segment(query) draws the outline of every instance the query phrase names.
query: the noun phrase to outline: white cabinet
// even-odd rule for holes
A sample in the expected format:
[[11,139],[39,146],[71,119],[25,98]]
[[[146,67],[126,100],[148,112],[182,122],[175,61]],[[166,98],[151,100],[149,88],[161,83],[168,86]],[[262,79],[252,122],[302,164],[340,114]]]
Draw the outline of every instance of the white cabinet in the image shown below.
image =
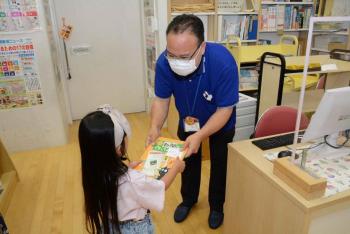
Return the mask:
[[235,136],[233,140],[233,141],[237,141],[245,139],[249,139],[249,138],[254,131],[254,125],[256,109],[256,99],[241,93],[239,95],[239,102],[236,107],[236,115],[237,113],[236,122],[236,129]]

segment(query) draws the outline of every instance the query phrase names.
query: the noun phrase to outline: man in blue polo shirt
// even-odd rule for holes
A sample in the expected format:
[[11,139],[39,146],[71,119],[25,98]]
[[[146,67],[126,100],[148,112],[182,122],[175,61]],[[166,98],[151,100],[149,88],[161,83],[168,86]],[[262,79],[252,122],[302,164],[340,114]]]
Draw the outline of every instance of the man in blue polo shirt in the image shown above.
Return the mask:
[[179,115],[178,137],[185,142],[188,157],[185,161],[187,166],[182,174],[181,194],[184,201],[175,209],[174,220],[179,223],[186,219],[192,207],[198,200],[201,172],[201,142],[209,136],[211,168],[210,173],[209,196],[210,212],[208,220],[210,228],[216,229],[223,223],[223,206],[225,199],[227,156],[227,145],[234,138],[236,117],[235,105],[238,101],[238,74],[236,62],[228,50],[220,44],[204,42],[204,28],[201,20],[193,15],[181,15],[174,18],[167,28],[167,48],[159,57],[156,64],[155,91],[156,97],[152,105],[151,114],[151,124],[147,140],[148,145],[160,136],[160,131],[168,114],[170,98],[173,94]]

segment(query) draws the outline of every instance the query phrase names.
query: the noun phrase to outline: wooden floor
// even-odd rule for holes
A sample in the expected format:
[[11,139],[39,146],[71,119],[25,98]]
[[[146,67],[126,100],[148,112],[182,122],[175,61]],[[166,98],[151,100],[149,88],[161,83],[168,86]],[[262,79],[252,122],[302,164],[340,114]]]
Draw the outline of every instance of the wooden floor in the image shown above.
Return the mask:
[[[83,196],[81,182],[81,171],[79,147],[77,140],[78,121],[72,125],[70,134],[71,138],[70,143],[64,146],[53,148],[20,153],[11,155],[20,176],[20,182],[17,186],[5,218],[11,234],[54,234],[58,233],[77,234],[86,233],[85,228],[83,209]],[[180,187],[180,176],[178,176],[173,184],[166,193],[166,199],[164,211],[160,213],[152,212],[152,217],[154,222],[156,233],[222,233],[222,227],[214,231],[209,228],[207,221],[209,210],[209,206],[207,201],[209,169],[210,166],[208,161],[204,161],[203,164],[201,189],[199,201],[192,211],[187,219],[183,223],[178,224],[173,221],[173,213],[176,206],[181,202]],[[138,159],[143,152],[147,132],[149,124],[149,118],[146,112],[126,115],[132,125],[133,135],[130,141],[129,152],[129,157],[133,160]],[[163,136],[169,136],[167,132],[163,132]]]

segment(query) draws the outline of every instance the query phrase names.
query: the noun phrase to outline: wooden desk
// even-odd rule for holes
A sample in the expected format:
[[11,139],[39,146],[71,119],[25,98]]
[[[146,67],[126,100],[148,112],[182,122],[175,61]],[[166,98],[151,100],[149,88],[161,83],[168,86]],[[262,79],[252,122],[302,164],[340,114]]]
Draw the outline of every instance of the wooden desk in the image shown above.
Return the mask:
[[[276,176],[273,173],[273,164],[263,157],[263,153],[268,151],[263,151],[256,147],[248,140],[229,144],[226,194],[224,228],[224,234],[234,233],[237,234],[349,234],[350,226],[350,190],[348,190],[330,197],[316,199],[308,201],[301,196]],[[274,149],[270,151],[279,151],[279,149]]]
[[[258,119],[264,111],[273,106],[280,105],[292,106],[293,107],[298,108],[299,97],[300,93],[299,90],[283,92],[284,78],[286,75],[297,74],[303,74],[301,73],[289,73],[285,72],[285,67],[289,65],[304,65],[305,57],[303,56],[294,56],[290,57],[284,57],[285,63],[284,65],[280,58],[267,58],[262,62],[259,92],[257,118]],[[337,70],[308,72],[308,74],[327,74],[327,79],[325,89],[335,88],[349,86],[350,78],[350,62],[334,59],[330,59],[329,55],[317,55],[313,56],[310,56],[310,63],[331,64],[337,64]],[[305,95],[303,109],[304,112],[310,112],[316,109],[324,93],[324,89],[307,89]]]

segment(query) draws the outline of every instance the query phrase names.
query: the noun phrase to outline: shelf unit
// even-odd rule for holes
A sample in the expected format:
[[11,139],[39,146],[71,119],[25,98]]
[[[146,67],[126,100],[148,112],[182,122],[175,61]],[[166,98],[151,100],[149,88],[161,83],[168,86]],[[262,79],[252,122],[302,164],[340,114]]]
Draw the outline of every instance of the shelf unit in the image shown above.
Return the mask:
[[314,30],[313,35],[313,44],[311,50],[312,50],[312,54],[329,54],[331,50],[336,49],[349,49],[350,33],[349,35],[350,29],[349,24],[345,24],[341,25],[338,25],[339,28],[326,30]]
[[220,15],[258,15],[258,12],[248,12],[242,11],[244,12],[218,12],[215,14]]
[[261,0],[259,8],[259,39],[269,39],[272,43],[276,43],[279,41],[279,37],[285,33],[289,33],[293,35],[298,37],[300,36],[305,37],[305,33],[308,29],[309,18],[314,15],[315,9],[315,3],[312,1],[307,1],[293,2],[285,1],[281,2],[269,1],[265,1]]
[[13,194],[15,188],[17,183],[19,180],[17,172],[11,159],[7,152],[7,151],[2,143],[1,138],[0,140],[0,180],[2,184],[3,190],[0,194],[0,213],[4,215],[5,215]]
[[171,16],[176,16],[184,14],[192,14],[198,16],[204,16],[215,15],[215,12],[171,12]]
[[[247,0],[237,1],[238,2],[242,2],[242,7],[245,9],[237,10],[239,9],[221,8],[218,6],[223,6],[220,0],[168,0],[168,23],[174,17],[181,14],[193,14],[199,16],[202,20],[206,28],[205,27],[206,40],[220,43],[224,43],[225,40],[221,40],[219,36],[218,27],[220,29],[218,17],[226,17],[235,16],[238,18],[242,18],[252,16],[258,16],[258,9],[254,10],[252,7],[251,0]],[[256,43],[258,38],[245,39],[241,38],[243,43]],[[178,8],[186,10],[179,11]],[[211,3],[211,7],[207,6]],[[204,6],[202,11],[202,5]],[[249,2],[249,4],[246,3]]]
[[315,3],[311,2],[278,2],[268,1],[268,2],[263,1],[262,0],[261,5],[312,5]]
[[[303,28],[299,29],[288,29],[280,30],[283,32],[295,32],[308,31],[308,29],[306,28]],[[281,31],[279,30],[273,30],[269,31],[265,30],[267,31],[258,31],[261,33],[277,33]]]
[[[315,11],[316,1],[318,0],[305,0],[298,2],[282,2],[258,0],[176,0],[168,0],[168,21],[170,21],[172,17],[185,13],[194,14],[198,16],[206,17],[206,23],[209,28],[207,31],[207,40],[221,43],[226,40],[219,33],[227,29],[227,34],[232,33],[236,33],[235,36],[240,36],[241,42],[246,43],[256,43],[261,39],[270,40],[274,43],[278,43],[281,36],[285,33],[290,33],[293,35],[298,36],[308,30],[308,27],[300,28],[291,28],[271,30],[266,30],[261,28],[262,20],[262,9],[266,7],[282,6],[281,10],[288,6],[292,7],[292,12],[295,6],[303,8],[304,14],[306,16],[312,16]],[[253,39],[241,38],[239,26],[240,22],[244,17],[253,17],[253,16],[258,17],[258,25],[256,39],[252,40]],[[229,26],[225,29],[222,24],[223,20],[228,17],[237,22],[228,22]],[[236,31],[231,28],[236,26],[234,24],[238,24],[237,25]],[[186,11],[179,11],[179,9],[186,9]],[[248,24],[250,29],[252,25]],[[301,17],[301,14],[296,14]],[[248,19],[251,20],[255,20],[252,18]],[[273,33],[276,35],[271,35]]]
[[[175,16],[185,13],[191,13],[206,19],[203,21],[206,28],[205,33],[207,41],[225,44],[227,43],[227,36],[230,35],[239,36],[241,45],[255,45],[259,44],[261,40],[269,41],[273,44],[278,44],[282,35],[290,35],[298,37],[301,35],[304,39],[308,28],[301,28],[283,29],[278,28],[275,30],[263,30],[260,28],[262,17],[262,8],[267,7],[277,7],[282,6],[283,14],[287,7],[291,7],[292,12],[294,7],[307,8],[310,16],[313,14],[314,10],[315,2],[310,0],[299,2],[281,2],[258,0],[233,0],[231,1],[225,0],[168,0],[168,17],[169,22]],[[250,31],[253,25],[256,27],[256,34],[251,31],[251,35],[248,35],[247,31],[240,32],[248,27]],[[180,11],[176,11],[176,6],[180,6],[181,9],[193,9],[195,10]],[[241,91],[253,92],[256,89],[242,89]],[[211,8],[211,11],[206,10],[201,11],[201,3],[205,9]],[[303,40],[300,40],[301,46],[303,49]],[[257,25],[252,22],[256,19]],[[212,6],[208,8],[208,4],[212,4]],[[243,22],[245,22],[244,26],[242,26]],[[306,16],[306,9],[304,14]],[[283,17],[283,24],[285,19]]]

